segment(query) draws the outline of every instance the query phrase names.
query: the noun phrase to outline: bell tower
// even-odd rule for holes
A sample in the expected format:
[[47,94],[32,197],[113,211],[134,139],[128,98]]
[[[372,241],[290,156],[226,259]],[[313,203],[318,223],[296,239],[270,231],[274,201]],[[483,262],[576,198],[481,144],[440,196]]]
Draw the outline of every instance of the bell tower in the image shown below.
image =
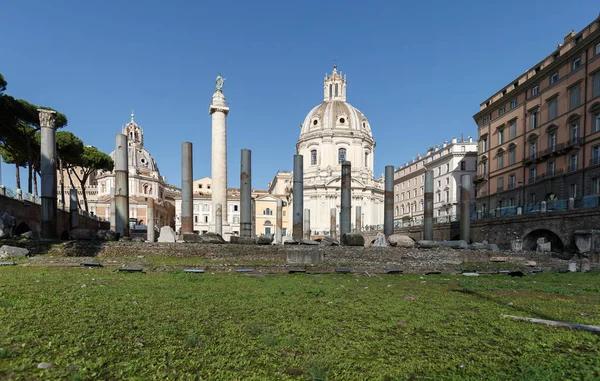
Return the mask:
[[134,146],[138,148],[143,148],[143,131],[139,125],[135,123],[134,118],[135,114],[132,110],[130,123],[129,121],[122,130],[122,134],[127,135],[128,139],[128,143],[129,147]]
[[337,64],[334,64],[332,73],[325,76],[324,81],[324,102],[337,100],[346,102],[346,84],[347,84],[345,75],[343,76],[341,70],[338,74],[337,68]]

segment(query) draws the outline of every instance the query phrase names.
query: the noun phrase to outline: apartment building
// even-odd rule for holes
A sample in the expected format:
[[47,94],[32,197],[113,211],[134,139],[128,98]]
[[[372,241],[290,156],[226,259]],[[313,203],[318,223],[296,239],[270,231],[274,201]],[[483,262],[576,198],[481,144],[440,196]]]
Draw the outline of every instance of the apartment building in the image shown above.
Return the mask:
[[588,195],[600,194],[600,16],[577,34],[572,30],[551,54],[482,103],[474,119],[478,126],[478,168],[475,182],[476,186],[478,210],[484,214],[493,209],[521,205],[531,208],[541,201],[573,198],[578,199]]
[[[450,143],[444,142],[441,147],[437,145],[429,149],[423,158],[419,153],[416,159],[395,170],[394,177],[394,221],[401,221],[409,220],[418,222],[423,218],[424,210],[424,179],[426,170],[433,170],[434,178],[434,217],[449,216],[455,216],[459,214],[461,176],[466,173],[474,176],[476,172],[477,150],[477,145],[470,136],[466,141],[453,138]],[[470,195],[474,200],[475,192],[472,186]]]

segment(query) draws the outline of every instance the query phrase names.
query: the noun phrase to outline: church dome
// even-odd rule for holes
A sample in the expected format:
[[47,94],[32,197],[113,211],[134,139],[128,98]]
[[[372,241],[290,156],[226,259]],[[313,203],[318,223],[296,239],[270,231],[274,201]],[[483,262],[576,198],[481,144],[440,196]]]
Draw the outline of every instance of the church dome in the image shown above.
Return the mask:
[[371,129],[368,121],[364,114],[353,106],[346,102],[346,77],[341,72],[337,73],[337,69],[334,65],[334,69],[331,75],[327,75],[324,80],[324,101],[315,107],[309,112],[301,126],[300,140],[324,133],[331,133],[335,135],[351,135],[373,141]]

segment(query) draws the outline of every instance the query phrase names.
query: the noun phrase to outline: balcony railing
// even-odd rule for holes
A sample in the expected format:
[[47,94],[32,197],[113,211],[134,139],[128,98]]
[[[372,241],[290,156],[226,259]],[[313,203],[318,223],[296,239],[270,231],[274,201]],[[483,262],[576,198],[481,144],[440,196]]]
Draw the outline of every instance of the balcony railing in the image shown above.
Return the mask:
[[528,181],[528,184],[532,184],[536,182],[538,179],[536,175],[532,176],[531,175]]
[[497,188],[497,192],[502,192],[504,190],[504,186],[498,186]]
[[570,164],[568,167],[568,173],[570,173],[578,170],[578,164]]
[[510,190],[515,188],[515,183],[509,183],[508,186],[507,190],[508,189]]
[[600,157],[595,157],[591,159],[590,160],[590,166],[593,165],[595,165],[600,164]]
[[583,144],[585,140],[584,137],[571,137],[568,142],[567,145],[570,147],[577,146]]

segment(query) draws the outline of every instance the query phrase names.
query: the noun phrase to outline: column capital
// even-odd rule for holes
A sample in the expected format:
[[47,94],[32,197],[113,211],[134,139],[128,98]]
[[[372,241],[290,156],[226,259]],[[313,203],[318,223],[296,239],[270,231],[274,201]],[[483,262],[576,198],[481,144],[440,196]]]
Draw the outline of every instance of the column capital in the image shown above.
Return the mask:
[[39,113],[40,127],[53,128],[55,128],[55,119],[56,111],[44,109],[37,109],[38,113]]

